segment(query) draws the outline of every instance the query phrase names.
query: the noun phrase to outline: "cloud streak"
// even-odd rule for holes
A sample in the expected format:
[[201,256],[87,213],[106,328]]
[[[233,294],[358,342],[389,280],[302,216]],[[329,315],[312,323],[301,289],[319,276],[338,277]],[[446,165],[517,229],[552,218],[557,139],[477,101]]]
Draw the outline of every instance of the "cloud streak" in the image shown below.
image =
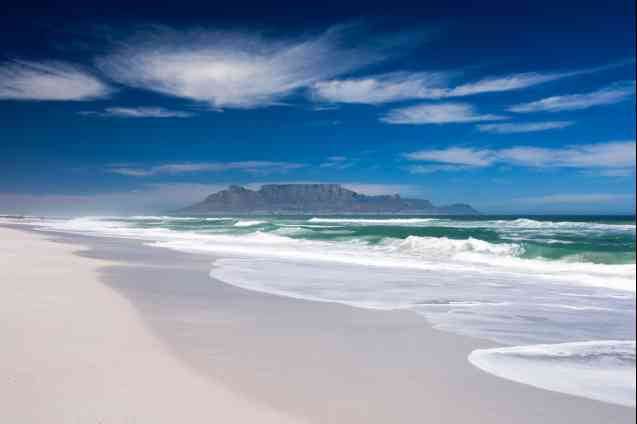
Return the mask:
[[257,175],[266,175],[276,173],[281,173],[304,167],[304,164],[288,162],[258,161],[241,161],[237,162],[205,162],[193,163],[189,162],[181,163],[169,163],[148,167],[140,167],[123,165],[119,166],[112,166],[106,169],[108,172],[131,177],[145,177],[161,175],[175,175],[199,173],[217,173],[235,170]]
[[575,123],[571,121],[547,121],[543,122],[517,123],[482,124],[477,126],[478,130],[482,132],[498,134],[523,133],[544,131],[554,129],[560,129],[568,127]]
[[386,45],[375,43],[373,37],[361,47],[350,43],[361,29],[354,25],[341,25],[330,28],[316,36],[280,39],[255,34],[219,31],[177,31],[165,28],[148,31],[118,44],[112,53],[97,60],[98,67],[115,80],[123,84],[169,95],[204,102],[217,109],[230,108],[250,109],[278,104],[296,91],[320,81],[384,60],[390,53]]
[[588,73],[598,72],[618,64],[566,72],[536,72],[516,73],[507,75],[486,77],[475,81],[454,86],[450,86],[450,81],[456,73],[448,72],[397,72],[367,76],[362,78],[336,79],[314,83],[311,88],[311,95],[314,100],[335,103],[346,103],[377,104],[414,99],[440,99],[518,90],[553,81]]
[[44,62],[14,61],[8,63],[0,64],[0,99],[11,100],[52,101],[88,101],[108,97],[112,93],[112,89],[106,84],[79,67],[60,62]]
[[405,154],[406,159],[413,161],[424,161],[441,163],[455,165],[460,165],[476,167],[480,167],[490,165],[496,161],[495,156],[493,151],[489,150],[482,150],[470,148],[452,147],[445,149],[441,149],[423,150]]
[[410,124],[414,125],[421,124],[469,123],[474,122],[504,120],[508,117],[490,114],[481,114],[477,113],[472,105],[464,103],[444,103],[432,104],[428,103],[390,110],[386,115],[380,117],[380,121],[391,124]]
[[311,93],[314,100],[339,103],[379,104],[389,102],[412,99],[437,99],[444,96],[447,77],[441,73],[433,73],[425,72],[415,73],[398,72],[354,79],[323,81],[315,83],[311,88]]
[[547,97],[543,99],[531,102],[514,105],[508,109],[512,112],[520,113],[541,112],[553,112],[570,111],[586,109],[596,106],[615,104],[625,100],[635,95],[635,81],[626,81],[607,86],[595,91],[587,93]]
[[187,118],[195,116],[195,114],[191,112],[172,110],[159,107],[110,107],[100,111],[82,111],[77,113],[88,116],[108,117],[131,118]]
[[355,159],[349,159],[343,156],[330,156],[323,162],[319,164],[319,168],[325,168],[336,169],[341,170],[349,168],[355,165],[356,161]]
[[408,171],[413,174],[429,174],[438,172],[457,171],[465,170],[472,167],[464,165],[441,165],[429,164],[427,165],[416,165],[408,167],[407,168]]
[[405,158],[411,161],[429,162],[435,166],[452,166],[448,169],[442,168],[437,170],[456,170],[468,167],[478,168],[498,164],[502,164],[541,168],[568,168],[597,169],[603,171],[597,175],[618,176],[635,168],[635,141],[592,144],[567,146],[562,148],[548,148],[521,146],[502,149],[483,149],[463,147],[452,147],[445,149],[434,149],[417,151],[405,154]]

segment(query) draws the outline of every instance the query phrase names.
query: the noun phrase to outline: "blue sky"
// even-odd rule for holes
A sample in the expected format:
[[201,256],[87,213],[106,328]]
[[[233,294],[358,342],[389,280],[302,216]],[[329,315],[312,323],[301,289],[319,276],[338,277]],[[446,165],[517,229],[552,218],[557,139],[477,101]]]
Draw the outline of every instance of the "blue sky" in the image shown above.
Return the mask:
[[284,3],[169,5],[109,3],[96,10],[80,3],[52,8],[31,6],[21,2],[0,20],[7,35],[0,42],[0,213],[124,213],[160,211],[190,203],[231,183],[253,186],[274,182],[336,182],[369,194],[392,193],[429,199],[437,204],[466,202],[487,213],[634,213],[635,173],[635,39],[634,2],[539,2],[517,5],[506,2],[484,2],[478,10],[463,3],[381,3],[331,2],[314,7]]

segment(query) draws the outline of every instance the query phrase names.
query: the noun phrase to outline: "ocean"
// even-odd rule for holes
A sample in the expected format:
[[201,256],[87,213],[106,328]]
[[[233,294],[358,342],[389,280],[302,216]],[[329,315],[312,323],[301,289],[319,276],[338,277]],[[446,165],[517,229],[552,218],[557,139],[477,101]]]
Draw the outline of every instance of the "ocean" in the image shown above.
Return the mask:
[[490,340],[504,346],[473,351],[468,359],[477,367],[501,377],[551,390],[635,407],[635,216],[388,216],[275,216],[178,217],[158,216],[59,218],[1,218],[0,222],[33,224],[48,230],[141,239],[154,246],[184,251],[215,254],[209,276],[242,288],[315,301],[336,302],[362,308],[413,310],[440,330]]

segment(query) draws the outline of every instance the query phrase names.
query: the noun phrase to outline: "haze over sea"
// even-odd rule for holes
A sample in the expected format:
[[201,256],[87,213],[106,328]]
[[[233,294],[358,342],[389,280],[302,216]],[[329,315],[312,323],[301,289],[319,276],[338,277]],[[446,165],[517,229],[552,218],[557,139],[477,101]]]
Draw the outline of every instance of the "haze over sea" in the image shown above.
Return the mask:
[[326,216],[275,216],[248,216],[183,217],[155,216],[56,218],[37,217],[2,217],[2,222],[30,224],[49,230],[140,239],[159,247],[215,255],[210,276],[241,288],[316,301],[337,302],[363,308],[413,310],[442,330],[486,339],[508,347],[474,351],[469,358],[474,365],[500,376],[540,387],[623,405],[635,406],[635,220],[633,216],[387,216],[334,215]]

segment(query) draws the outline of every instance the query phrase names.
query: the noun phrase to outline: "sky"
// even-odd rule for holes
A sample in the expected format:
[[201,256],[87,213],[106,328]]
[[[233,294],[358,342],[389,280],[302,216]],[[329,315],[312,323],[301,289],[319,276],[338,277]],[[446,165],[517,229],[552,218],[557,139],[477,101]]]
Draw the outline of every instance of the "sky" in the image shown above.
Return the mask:
[[110,1],[96,7],[85,2],[64,2],[51,6],[16,1],[0,19],[4,34],[0,41],[0,213],[43,214],[100,214],[157,213],[190,204],[233,183],[255,188],[264,183],[339,183],[366,194],[389,194],[428,199],[435,204],[468,203],[484,213],[539,214],[635,214],[635,10],[633,1],[555,1],[481,2],[479,7],[468,2],[323,2],[308,6],[302,2],[156,3]]

